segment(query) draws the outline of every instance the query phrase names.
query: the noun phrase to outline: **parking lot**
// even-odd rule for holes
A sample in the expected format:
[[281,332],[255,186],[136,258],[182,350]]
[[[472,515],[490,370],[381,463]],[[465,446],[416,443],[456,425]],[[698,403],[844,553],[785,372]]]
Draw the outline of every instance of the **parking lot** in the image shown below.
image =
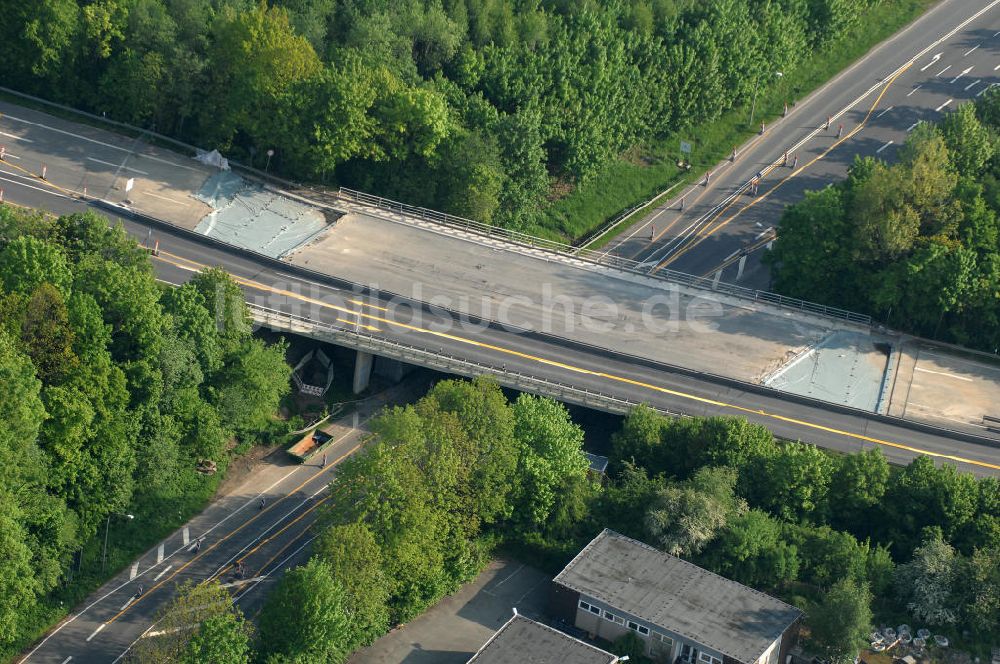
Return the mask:
[[551,577],[536,569],[508,559],[493,560],[475,580],[443,600],[410,623],[393,630],[371,646],[355,653],[349,660],[350,664],[464,664],[511,616],[514,608],[531,618],[543,619]]

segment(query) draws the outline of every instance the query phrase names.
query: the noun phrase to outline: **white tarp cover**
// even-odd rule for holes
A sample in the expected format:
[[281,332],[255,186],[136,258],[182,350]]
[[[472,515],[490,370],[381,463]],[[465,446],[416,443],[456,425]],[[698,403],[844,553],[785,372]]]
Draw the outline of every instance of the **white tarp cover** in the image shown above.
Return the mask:
[[230,170],[228,160],[221,155],[217,150],[213,149],[210,153],[203,150],[198,150],[195,159],[206,165],[215,167],[221,170],[226,171]]

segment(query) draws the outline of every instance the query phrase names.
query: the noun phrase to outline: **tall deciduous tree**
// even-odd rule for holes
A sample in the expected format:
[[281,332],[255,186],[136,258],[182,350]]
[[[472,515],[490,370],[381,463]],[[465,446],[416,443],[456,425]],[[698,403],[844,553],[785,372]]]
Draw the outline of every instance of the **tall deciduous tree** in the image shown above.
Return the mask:
[[[236,663],[249,661],[248,648],[252,628],[235,606],[229,593],[218,581],[199,584],[189,582],[181,585],[172,600],[160,610],[156,622],[158,634],[135,642],[134,651],[137,660],[143,664],[169,664],[180,662],[230,661]],[[215,659],[224,655],[227,659]]]
[[953,547],[936,537],[926,541],[915,550],[911,561],[898,567],[896,581],[899,597],[914,616],[932,625],[939,626],[954,624],[959,620],[959,603],[955,593],[958,576],[960,572],[960,560]]
[[349,626],[345,631],[349,651],[370,644],[389,628],[389,584],[381,551],[374,535],[364,523],[351,523],[327,528],[318,538],[313,549],[315,554],[329,565],[333,578],[344,588],[350,617]]
[[574,478],[584,479],[589,463],[582,450],[583,431],[572,422],[564,406],[552,400],[521,394],[513,406],[515,439],[520,443],[522,449],[518,467],[522,480],[521,493],[516,500],[519,520],[530,526],[542,525],[564,497],[559,494]]
[[336,664],[345,661],[350,652],[349,648],[350,610],[347,595],[342,585],[337,581],[329,564],[315,557],[305,565],[286,572],[278,586],[271,592],[260,616],[260,645],[264,656],[278,656],[277,661],[287,661]]
[[807,620],[810,627],[811,640],[814,647],[825,653],[834,663],[845,664],[854,661],[858,652],[864,645],[872,623],[871,594],[866,584],[857,582],[852,579],[845,579],[836,583],[823,595],[823,599],[809,609]]
[[659,491],[646,516],[646,527],[653,540],[666,552],[675,555],[691,555],[699,553],[708,543],[714,539],[729,520],[744,513],[747,508],[745,502],[735,495],[736,472],[729,468],[702,468],[688,482],[669,484]]

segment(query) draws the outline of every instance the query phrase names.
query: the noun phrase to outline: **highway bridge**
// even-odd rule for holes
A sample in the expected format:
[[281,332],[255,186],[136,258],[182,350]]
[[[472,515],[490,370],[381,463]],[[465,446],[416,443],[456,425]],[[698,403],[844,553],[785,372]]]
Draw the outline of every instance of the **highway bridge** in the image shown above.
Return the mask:
[[[794,182],[813,187],[838,176],[855,151],[891,156],[910,123],[974,96],[995,82],[998,23],[995,4],[946,0],[796,108],[783,122],[743,149],[730,174],[718,171],[698,208],[673,223],[674,230],[698,220],[690,237],[700,241],[686,255],[703,261],[662,263],[657,252],[681,234],[670,230],[653,244],[636,240],[673,222],[669,205],[631,231],[634,251],[585,252],[352,192],[280,191],[266,187],[232,205],[218,205],[229,184],[186,154],[154,147],[143,131],[124,135],[97,128],[99,117],[82,123],[0,102],[0,197],[12,203],[63,213],[94,209],[119,221],[138,240],[159,247],[153,266],[163,282],[180,283],[205,266],[224,266],[240,283],[257,324],[355,349],[359,388],[374,356],[466,376],[491,374],[503,385],[618,414],[641,402],[677,415],[738,415],[763,424],[784,438],[807,441],[839,452],[879,447],[896,464],[924,454],[977,475],[1000,475],[1000,438],[981,420],[1000,399],[1000,373],[996,358],[908,339],[853,315],[726,283],[712,268],[774,219],[754,215],[795,198]],[[115,662],[151,628],[156,607],[171,596],[171,583],[221,574],[240,556],[253,566],[255,583],[237,591],[237,600],[252,613],[263,587],[283,566],[300,562],[330,467],[296,467],[219,502],[113,579],[21,659],[28,662]],[[711,230],[752,198],[731,198],[759,168],[808,136],[800,148],[825,157],[716,232]],[[835,146],[817,124],[842,111],[851,139]],[[353,450],[364,434],[354,425],[338,443],[336,456]],[[546,287],[564,310],[546,324]],[[725,214],[708,223],[705,213],[733,203]],[[253,507],[262,492],[269,508],[259,514]],[[772,170],[777,183],[796,169]],[[253,213],[237,219],[231,212],[241,206]],[[190,549],[196,537],[205,537],[203,549]],[[866,120],[861,132],[850,133],[858,118]],[[662,296],[659,310],[644,306]]]
[[[366,200],[352,192],[337,197],[336,207],[271,189],[251,188],[248,200],[214,207],[225,176],[186,157],[129,138],[1,103],[0,132],[11,143],[0,169],[6,200],[62,213],[94,207],[119,218],[138,240],[160,247],[153,261],[161,279],[178,284],[206,266],[224,266],[242,286],[262,323],[359,349],[359,388],[364,385],[372,353],[464,375],[491,373],[503,384],[618,413],[640,402],[668,412],[691,415],[741,415],[779,434],[844,452],[879,446],[893,462],[904,463],[922,453],[980,475],[1000,472],[1000,437],[977,418],[988,415],[1000,377],[987,359],[973,358],[974,368],[965,369],[940,349],[906,352],[906,340],[844,313],[813,308],[796,301],[770,301],[761,292],[730,289],[709,280],[684,283],[641,275],[627,265],[609,265],[582,255],[489,235],[383,201]],[[972,416],[922,417],[918,406],[940,404],[942,395],[974,408]],[[878,348],[884,342],[896,349],[887,355]],[[953,399],[957,388],[968,390],[964,398]],[[927,394],[917,405],[912,394]]]
[[[158,277],[169,283],[180,283],[207,266],[224,266],[244,289],[252,311],[261,324],[422,366],[462,375],[491,374],[502,384],[613,412],[623,412],[636,403],[646,403],[665,412],[693,415],[739,415],[763,424],[783,438],[798,439],[843,452],[879,447],[896,463],[905,463],[921,453],[957,464],[961,469],[981,475],[1000,474],[1000,446],[989,445],[989,438],[798,396],[704,371],[696,371],[534,330],[526,332],[511,325],[496,324],[294,265],[120,209],[117,215],[130,233],[144,242],[153,237],[160,250],[153,258]],[[57,213],[83,209],[93,204],[68,197],[46,201]],[[42,193],[38,189],[19,188],[24,201],[36,205],[42,202],[24,192]]]

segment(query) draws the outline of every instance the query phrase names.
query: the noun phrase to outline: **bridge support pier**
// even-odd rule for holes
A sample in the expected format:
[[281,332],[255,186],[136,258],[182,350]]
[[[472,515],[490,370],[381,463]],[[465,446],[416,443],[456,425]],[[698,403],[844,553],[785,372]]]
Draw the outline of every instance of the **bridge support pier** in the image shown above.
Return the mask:
[[356,354],[353,382],[353,390],[354,394],[359,394],[368,388],[371,376],[374,358],[371,353],[365,352],[358,350]]
[[384,357],[376,357],[374,364],[374,373],[394,383],[398,383],[416,367],[401,361]]

